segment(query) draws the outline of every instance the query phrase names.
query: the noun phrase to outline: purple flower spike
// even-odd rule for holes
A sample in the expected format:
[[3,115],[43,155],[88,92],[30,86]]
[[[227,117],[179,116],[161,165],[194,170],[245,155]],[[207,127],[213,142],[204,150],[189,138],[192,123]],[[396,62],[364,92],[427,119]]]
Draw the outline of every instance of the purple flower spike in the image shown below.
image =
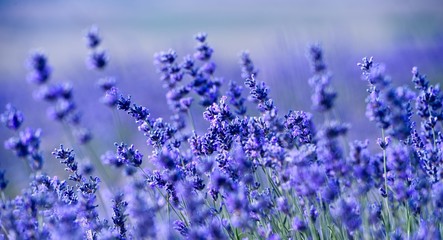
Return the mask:
[[21,111],[18,110],[10,104],[8,104],[7,103],[5,112],[0,115],[0,121],[8,128],[12,130],[16,130],[20,127],[24,120],[24,117]]

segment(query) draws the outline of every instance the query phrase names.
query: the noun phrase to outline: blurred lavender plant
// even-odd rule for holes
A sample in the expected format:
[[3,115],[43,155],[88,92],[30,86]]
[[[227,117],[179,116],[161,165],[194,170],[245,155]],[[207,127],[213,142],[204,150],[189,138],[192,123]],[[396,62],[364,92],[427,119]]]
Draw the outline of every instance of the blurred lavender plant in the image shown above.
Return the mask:
[[[46,101],[51,105],[48,109],[48,117],[56,121],[58,121],[68,126],[73,135],[75,136],[80,144],[86,144],[91,140],[92,136],[90,130],[81,125],[81,114],[77,107],[76,103],[74,101],[72,93],[73,89],[71,84],[66,82],[64,83],[55,83],[51,84],[46,82],[51,78],[49,74],[40,77],[42,80],[44,76],[44,81],[30,81],[40,86],[34,95],[37,99]],[[47,58],[43,52],[35,52],[30,57],[28,61],[33,64],[29,64],[30,75],[41,74],[46,74],[40,69],[50,69],[47,62]]]

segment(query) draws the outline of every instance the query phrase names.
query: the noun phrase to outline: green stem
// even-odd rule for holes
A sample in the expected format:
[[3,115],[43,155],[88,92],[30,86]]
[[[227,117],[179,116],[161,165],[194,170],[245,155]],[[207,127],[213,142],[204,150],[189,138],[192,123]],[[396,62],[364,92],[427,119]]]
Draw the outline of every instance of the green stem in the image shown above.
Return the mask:
[[168,206],[168,212],[170,207],[173,211],[181,221],[183,221],[188,228],[189,226],[189,224],[183,214],[180,211],[180,215],[177,211],[171,203],[170,204],[169,198],[168,198],[163,194],[159,188],[157,188],[158,191],[165,200],[167,202]]
[[194,132],[196,133],[196,129],[194,121],[190,108],[189,107],[187,111],[191,124],[192,127]]
[[90,155],[92,155],[92,160],[97,167],[99,168],[99,172],[105,179],[104,183],[108,188],[110,183],[111,185],[112,181],[112,180],[100,159],[93,148],[92,147],[90,143],[86,143],[88,144],[85,144],[85,148],[89,151]]
[[307,217],[309,221],[309,227],[311,234],[312,238],[315,240],[320,240],[319,235],[316,229],[315,228],[315,223],[311,217],[309,215],[309,201],[305,196],[304,198],[304,203],[306,210],[308,213],[308,217]]
[[6,196],[4,192],[2,191],[0,191],[0,194],[2,202],[6,204],[6,200],[7,202],[6,197]]
[[29,164],[29,159],[27,158],[22,158],[24,159],[24,163],[26,170],[27,174],[28,172],[28,177],[32,176],[30,175],[33,174],[33,171],[30,165]]
[[120,117],[118,113],[115,109],[112,110],[113,116],[113,117],[117,130],[120,140],[123,141],[124,137],[123,139],[122,126],[124,125],[122,125]]
[[279,198],[280,196],[281,198],[282,194],[278,188],[275,184],[268,172],[264,166],[261,166],[261,167],[267,178],[269,183],[270,183],[272,187],[276,193]]
[[406,211],[407,227],[407,238],[408,240],[412,237],[410,237],[412,232],[412,226],[413,216],[412,218],[409,206],[409,204],[407,201],[406,206]]
[[6,237],[6,239],[9,239],[7,240],[11,239],[11,238],[8,233],[8,232],[2,223],[0,223],[1,228],[4,233]]
[[[387,176],[387,160],[386,151],[387,150],[383,149],[383,160],[384,178],[384,185],[386,197],[385,198],[385,202],[387,213],[387,220],[388,224],[386,225],[390,226],[390,216],[391,216],[388,199],[389,197],[388,191]],[[382,130],[382,136],[383,142],[385,139],[385,133],[383,128]],[[389,228],[388,230],[390,230]]]
[[[436,148],[436,136],[434,126],[432,127],[433,141],[433,150],[437,149]],[[431,121],[432,117],[432,115],[431,108],[428,109],[429,117],[429,121]]]

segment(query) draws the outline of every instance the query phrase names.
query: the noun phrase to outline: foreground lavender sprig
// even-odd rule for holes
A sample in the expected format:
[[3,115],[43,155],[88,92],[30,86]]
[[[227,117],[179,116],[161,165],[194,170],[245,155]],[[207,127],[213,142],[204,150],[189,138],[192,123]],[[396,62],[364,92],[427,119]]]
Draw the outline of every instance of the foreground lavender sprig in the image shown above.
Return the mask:
[[75,156],[73,150],[69,149],[65,149],[62,144],[59,148],[54,150],[52,153],[56,158],[61,160],[59,161],[66,166],[65,170],[70,173],[69,180],[76,182],[76,187],[79,192],[79,206],[81,213],[81,217],[85,219],[87,228],[93,238],[100,233],[105,223],[100,220],[95,201],[97,196],[96,193],[99,187],[100,180],[98,177],[94,177],[90,176],[88,180],[79,170],[77,161],[75,160]]

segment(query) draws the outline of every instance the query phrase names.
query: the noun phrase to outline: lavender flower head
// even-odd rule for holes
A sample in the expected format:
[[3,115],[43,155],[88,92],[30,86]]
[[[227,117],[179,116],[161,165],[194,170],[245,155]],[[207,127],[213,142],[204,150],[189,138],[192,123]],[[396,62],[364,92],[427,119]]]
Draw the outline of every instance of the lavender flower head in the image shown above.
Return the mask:
[[86,41],[89,48],[94,49],[99,46],[101,42],[101,38],[99,35],[99,30],[97,26],[92,26],[87,32],[85,38]]
[[134,144],[129,146],[123,143],[119,144],[115,143],[115,145],[117,148],[117,154],[119,161],[133,166],[138,167],[141,165],[143,156],[138,150],[134,148]]
[[41,131],[40,129],[34,130],[30,128],[28,128],[19,133],[19,137],[15,137],[11,138],[5,142],[5,149],[9,149],[14,151],[18,157],[26,157],[37,151],[38,151],[40,144],[40,139]]
[[0,119],[3,124],[8,128],[12,130],[17,130],[21,125],[24,120],[24,117],[21,111],[18,110],[10,104],[8,104],[7,103],[5,112],[4,112],[0,115]]
[[195,38],[198,42],[198,45],[196,49],[197,51],[194,55],[195,58],[201,61],[208,61],[210,60],[214,50],[206,43],[207,33],[201,32],[195,36]]
[[226,95],[229,97],[229,101],[231,105],[232,105],[236,108],[235,112],[239,115],[244,115],[247,110],[245,105],[244,107],[245,99],[241,94],[242,94],[243,87],[239,85],[235,82],[230,80],[229,85],[229,89]]
[[181,236],[186,237],[187,237],[189,233],[189,229],[188,228],[183,221],[177,220],[175,220],[174,223],[174,229],[178,231],[179,232]]
[[334,217],[343,222],[343,223],[347,229],[351,234],[355,231],[361,226],[362,222],[360,211],[358,203],[355,199],[351,198],[346,200],[344,199],[340,199],[333,207],[333,209],[331,206],[331,211]]
[[49,66],[48,61],[46,56],[43,52],[37,51],[33,53],[32,52],[31,56],[28,61],[28,68],[30,72],[27,77],[28,81],[29,81],[38,85],[40,85],[44,83],[51,77],[52,68]]
[[367,104],[366,111],[366,115],[370,121],[376,122],[376,123],[379,128],[386,129],[390,126],[390,110],[389,108],[384,101],[380,98],[380,94],[378,90],[373,90],[369,95],[366,100]]
[[252,75],[257,76],[258,72],[259,72],[257,68],[255,67],[253,62],[248,51],[243,51],[240,55],[241,73],[242,71],[241,76],[243,79],[247,79],[248,78]]
[[432,193],[434,200],[434,206],[438,209],[443,209],[443,183],[441,182],[434,184],[432,191]]
[[323,58],[323,50],[320,44],[314,44],[309,47],[307,56],[310,61],[311,65],[311,69],[313,73],[318,74],[323,73],[327,68]]
[[292,229],[296,231],[301,232],[305,231],[307,228],[307,226],[305,222],[301,220],[298,217],[294,217],[292,223]]
[[315,44],[310,46],[308,52],[308,58],[311,64],[311,68],[314,75],[309,79],[309,83],[314,90],[314,92],[311,98],[313,105],[314,109],[320,112],[324,112],[330,110],[334,106],[334,102],[337,96],[337,94],[330,84],[332,78],[331,74],[327,72],[327,68],[323,58],[323,50],[319,44]]
[[36,93],[35,94],[35,98],[40,100],[44,100],[48,102],[55,102],[58,100],[65,100],[69,102],[72,98],[72,94],[73,88],[71,84],[69,83],[60,83],[56,84],[48,84],[40,87]]
[[111,87],[105,91],[105,94],[100,100],[102,103],[112,108],[116,106],[120,95],[117,88],[115,87]]
[[360,68],[362,72],[362,79],[368,81],[369,85],[376,88],[379,90],[381,90],[386,87],[390,85],[391,80],[390,77],[385,74],[386,69],[385,65],[379,63],[375,63],[372,56],[369,58],[365,57],[362,59],[362,63],[357,64]]
[[135,149],[133,145],[128,146],[127,144],[123,143],[117,144],[119,143],[114,144],[117,148],[116,152],[114,153],[110,151],[106,152],[101,158],[104,163],[112,165],[118,168],[126,165],[128,167],[138,167],[142,164],[142,160],[143,156],[139,151],[140,150]]
[[109,57],[105,50],[98,50],[97,51],[91,52],[88,57],[87,61],[87,65],[88,65],[90,69],[102,70],[103,69],[106,67],[109,61]]
[[107,91],[113,88],[114,87],[116,87],[116,79],[113,77],[106,77],[98,80],[97,84],[103,91]]
[[290,133],[293,139],[297,141],[297,144],[301,145],[307,143],[313,143],[315,134],[314,124],[312,122],[311,118],[312,118],[311,114],[301,111],[290,111],[285,117],[285,121],[284,123],[285,127]]
[[6,171],[2,170],[0,172],[0,191],[2,191],[6,188],[8,184],[8,180],[5,177],[5,172]]

